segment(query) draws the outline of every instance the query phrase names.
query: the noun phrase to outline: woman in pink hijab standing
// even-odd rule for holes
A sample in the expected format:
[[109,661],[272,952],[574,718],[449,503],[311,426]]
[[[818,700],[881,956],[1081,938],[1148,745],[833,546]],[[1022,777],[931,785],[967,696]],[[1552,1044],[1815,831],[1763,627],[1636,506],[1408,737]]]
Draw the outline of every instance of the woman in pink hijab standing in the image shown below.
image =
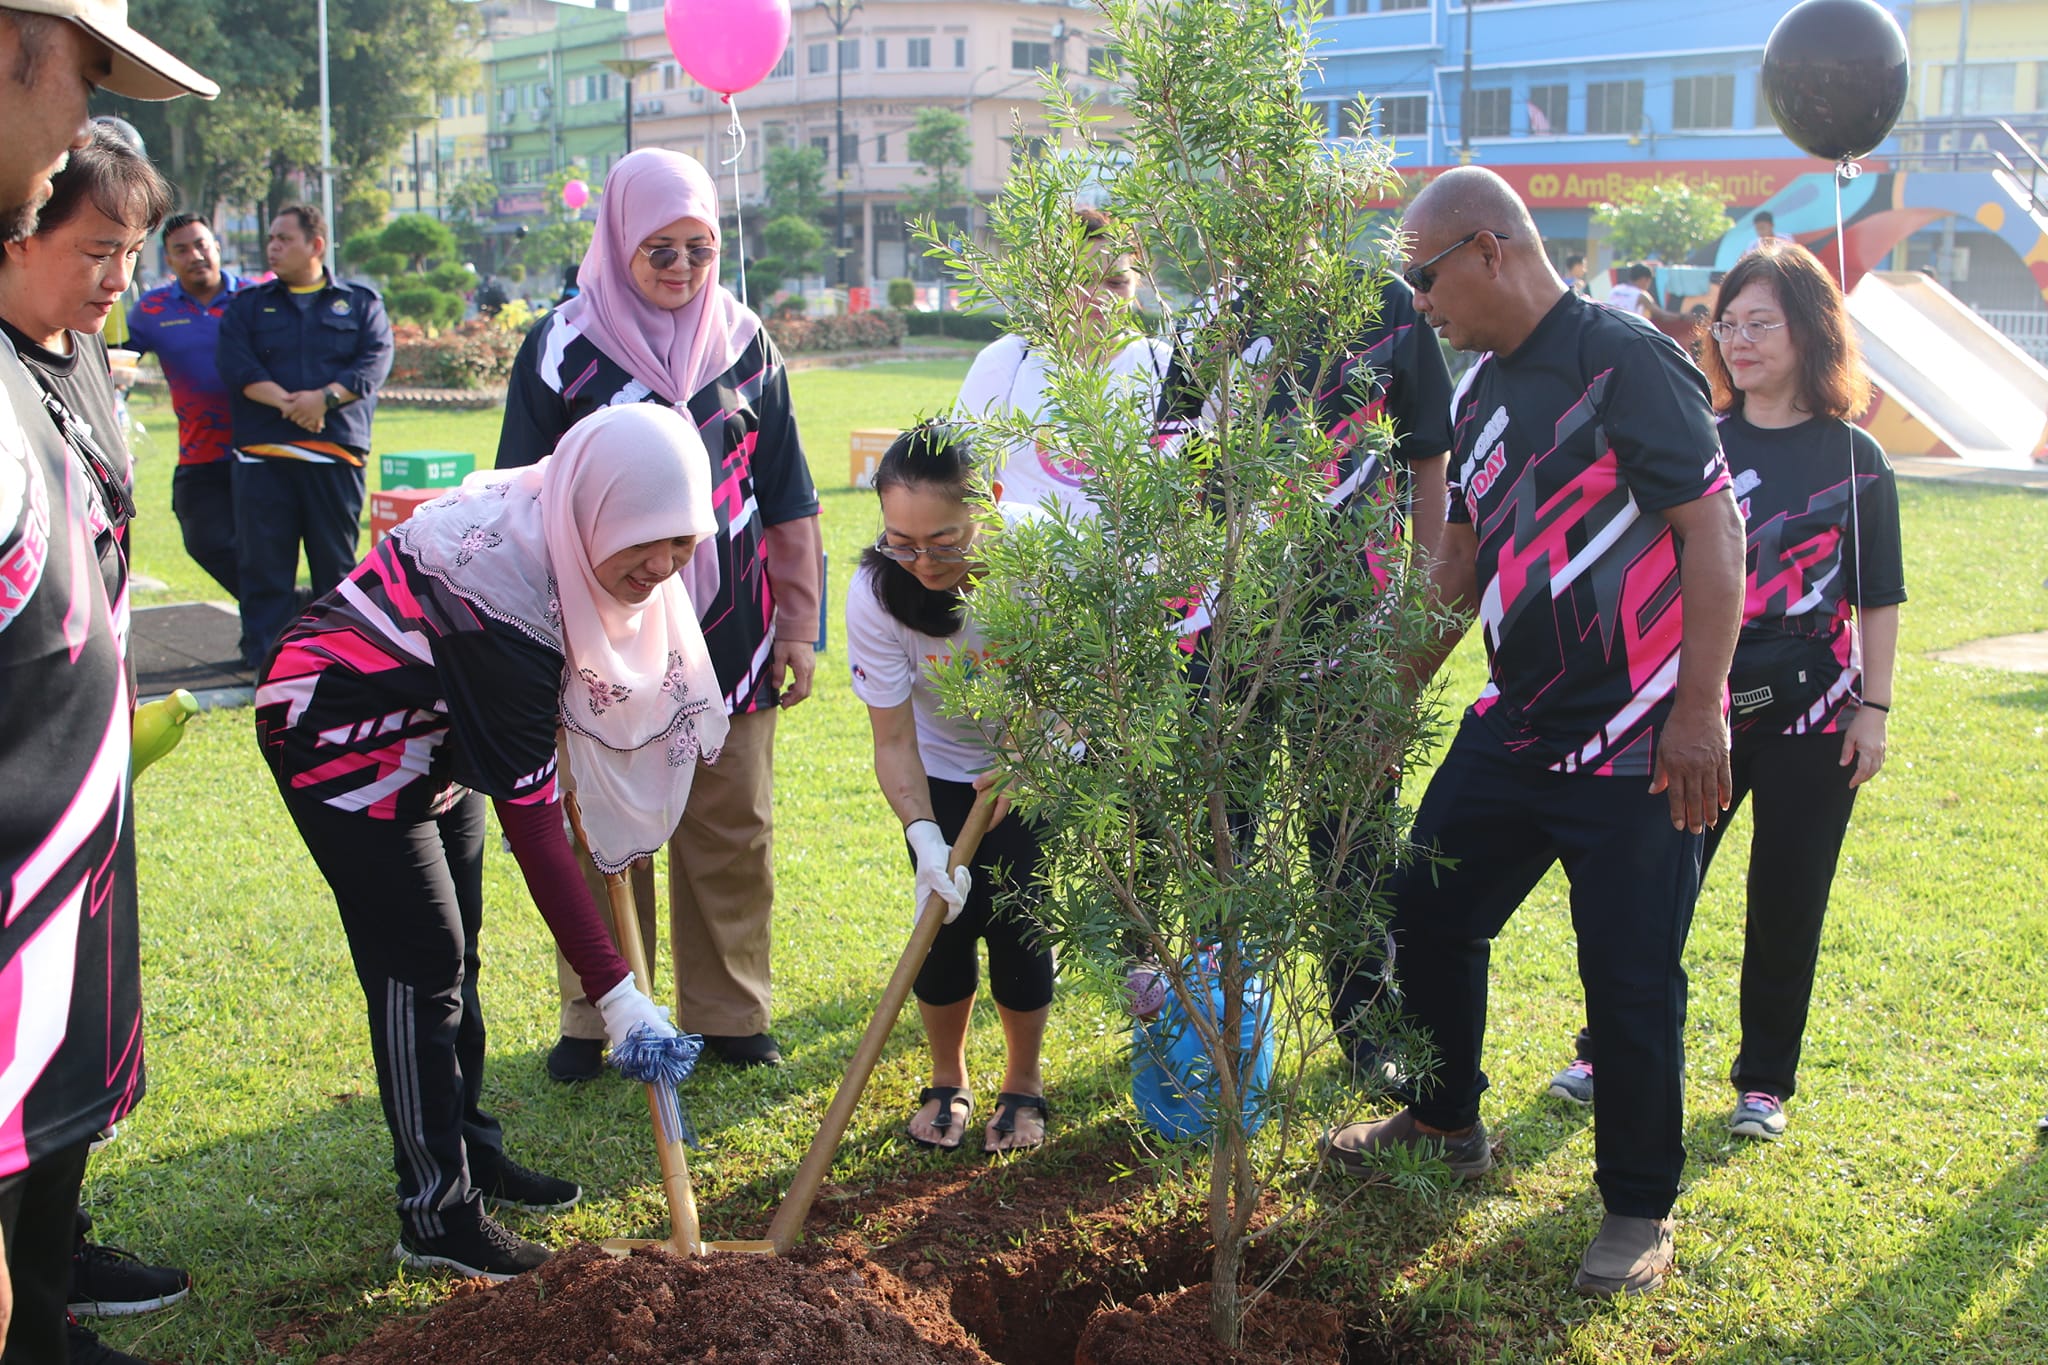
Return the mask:
[[[721,245],[716,185],[699,161],[667,149],[643,149],[620,159],[606,179],[593,239],[579,270],[580,294],[535,324],[511,370],[497,465],[500,469],[537,463],[584,416],[610,406],[643,401],[672,407],[689,417],[704,439],[717,531],[685,572],[731,726],[719,762],[703,766],[669,850],[669,897],[679,1025],[704,1036],[708,1056],[742,1066],[778,1064],[781,1056],[769,1029],[773,740],[778,712],[810,695],[822,584],[818,504],[791,409],[782,359],[757,316],[718,283]],[[604,1036],[602,1021],[565,961],[557,961],[562,998],[561,1037],[548,1059],[549,1074],[561,1082],[595,1078]],[[644,941],[655,942],[651,867],[634,871]]]

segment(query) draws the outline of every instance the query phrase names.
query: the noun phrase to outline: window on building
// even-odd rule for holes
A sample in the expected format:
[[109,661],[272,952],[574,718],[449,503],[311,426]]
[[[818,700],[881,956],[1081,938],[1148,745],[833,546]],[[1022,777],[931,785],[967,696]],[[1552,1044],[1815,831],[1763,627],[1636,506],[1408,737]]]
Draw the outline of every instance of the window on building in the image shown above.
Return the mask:
[[762,126],[762,140],[770,151],[790,146],[790,132],[787,123],[779,121],[767,121]]
[[965,38],[957,37],[953,39],[953,65],[955,69],[965,69],[967,65],[967,42]]
[[1380,130],[1383,135],[1391,138],[1408,137],[1426,137],[1428,133],[1429,109],[1429,95],[1401,95],[1381,98],[1378,103]]
[[1590,134],[1627,135],[1638,133],[1642,129],[1643,83],[1640,79],[1589,83],[1587,87],[1587,116],[1586,131]]
[[929,68],[931,64],[931,39],[927,37],[914,37],[906,40],[905,66],[912,68]]
[[[1380,0],[1379,8],[1382,12],[1418,9],[1427,8],[1431,0]],[[1365,8],[1364,0],[1353,0],[1354,12],[1363,12]]]
[[823,162],[829,165],[832,138],[828,135],[815,135],[809,139],[811,147],[818,151]]
[[[2017,96],[2018,63],[1973,63],[1961,69],[1962,112],[1966,115],[2005,114],[2019,111]],[[1949,64],[1942,67],[1941,96],[1938,107],[1932,111],[1922,111],[1933,116],[1953,116],[1955,111],[1957,67]]]
[[1035,70],[1049,68],[1053,64],[1051,43],[1025,40],[1012,40],[1012,70]]
[[1512,127],[1512,90],[1504,87],[1471,90],[1463,107],[1464,133],[1470,137],[1507,137]]
[[877,38],[874,45],[874,69],[879,70],[887,69],[887,44],[886,39]]
[[1026,161],[1038,159],[1046,154],[1050,146],[1050,140],[1044,136],[1022,135],[1010,139],[1012,165],[1019,165]]
[[1527,105],[1528,131],[1533,136],[1562,135],[1569,132],[1569,86],[1564,84],[1530,86]]
[[837,44],[840,70],[851,71],[860,70],[860,43],[858,39],[841,38]]
[[444,119],[454,117],[457,113],[456,106],[457,100],[453,97],[440,97],[437,102],[438,116]]
[[842,166],[857,166],[860,162],[860,139],[856,133],[846,133],[840,139]]
[[808,45],[807,69],[809,74],[824,74],[830,71],[831,43],[821,42]]
[[680,82],[680,70],[678,64],[673,62],[662,63],[661,72],[661,88],[665,91],[671,91],[679,88]]
[[784,54],[769,74],[769,78],[773,79],[790,78],[794,73],[794,50],[793,43],[785,48]]
[[1673,129],[1721,129],[1734,127],[1734,75],[1726,74],[1678,78],[1674,80]]
[[889,159],[888,134],[878,134],[874,140],[874,159],[877,164],[887,163]]

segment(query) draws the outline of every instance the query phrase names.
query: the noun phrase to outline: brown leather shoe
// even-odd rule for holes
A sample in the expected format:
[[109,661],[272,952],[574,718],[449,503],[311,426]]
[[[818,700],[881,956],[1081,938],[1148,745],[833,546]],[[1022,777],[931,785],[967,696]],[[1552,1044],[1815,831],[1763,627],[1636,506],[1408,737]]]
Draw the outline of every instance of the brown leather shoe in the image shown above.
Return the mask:
[[1599,1298],[1646,1293],[1658,1287],[1675,1268],[1674,1222],[1671,1218],[1655,1219],[1624,1216],[1606,1212],[1599,1233],[1583,1255],[1574,1283],[1580,1293]]
[[1440,1135],[1420,1131],[1412,1107],[1385,1119],[1348,1123],[1325,1134],[1320,1143],[1323,1158],[1351,1175],[1369,1180],[1383,1177],[1381,1154],[1398,1147],[1441,1158],[1460,1181],[1469,1181],[1485,1175],[1494,1165],[1484,1124],[1476,1122],[1462,1134]]

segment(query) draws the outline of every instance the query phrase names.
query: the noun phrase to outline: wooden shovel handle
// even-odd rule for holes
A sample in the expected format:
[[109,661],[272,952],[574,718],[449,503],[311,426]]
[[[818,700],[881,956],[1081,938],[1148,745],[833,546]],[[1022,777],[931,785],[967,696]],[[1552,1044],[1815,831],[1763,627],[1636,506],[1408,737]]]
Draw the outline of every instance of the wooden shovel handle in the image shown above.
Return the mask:
[[[661,1135],[660,1092],[655,1083],[646,1086],[650,1115],[657,1138],[657,1152],[670,1215],[670,1247],[679,1255],[701,1255],[700,1225],[687,1163],[686,1148],[682,1142],[664,1140]],[[615,937],[640,990],[651,997],[653,982],[639,928],[636,905],[629,872],[604,873]],[[575,793],[567,793],[564,800],[573,832],[587,856],[590,850]]]
[[[795,1246],[811,1205],[836,1154],[840,1142],[939,929],[945,922],[945,901],[935,893],[928,898],[832,1102],[771,1223],[768,1236],[777,1254],[785,1254]],[[980,793],[948,857],[949,871],[970,863],[993,818],[997,795],[991,790]]]

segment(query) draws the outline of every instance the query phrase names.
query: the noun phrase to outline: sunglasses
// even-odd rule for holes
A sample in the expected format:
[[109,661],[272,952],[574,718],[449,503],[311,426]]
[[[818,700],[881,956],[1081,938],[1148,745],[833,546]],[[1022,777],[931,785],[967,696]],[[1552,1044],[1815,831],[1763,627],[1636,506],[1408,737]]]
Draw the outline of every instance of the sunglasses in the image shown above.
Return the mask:
[[1716,321],[1709,326],[1709,332],[1718,343],[1725,344],[1739,336],[1742,340],[1751,344],[1761,344],[1770,333],[1786,326],[1786,322],[1768,323],[1747,322],[1738,324],[1725,321]]
[[46,389],[42,392],[43,404],[57,426],[62,437],[76,454],[99,489],[113,526],[119,528],[132,520],[138,511],[132,495],[113,471],[112,463],[91,435],[89,427],[51,392]]
[[970,548],[963,546],[921,547],[891,545],[879,539],[873,548],[884,558],[899,564],[911,564],[922,556],[937,564],[952,564],[964,562],[969,556]]
[[1408,267],[1401,272],[1401,277],[1416,294],[1430,293],[1436,279],[1435,266],[1453,253],[1475,241],[1481,235],[1492,235],[1499,241],[1509,241],[1509,234],[1489,229],[1478,229],[1462,238],[1420,265]]
[[693,269],[709,266],[719,255],[718,248],[711,246],[700,246],[683,249],[668,246],[651,248],[642,246],[638,252],[647,256],[650,264],[657,272],[673,268],[681,260],[686,258]]

